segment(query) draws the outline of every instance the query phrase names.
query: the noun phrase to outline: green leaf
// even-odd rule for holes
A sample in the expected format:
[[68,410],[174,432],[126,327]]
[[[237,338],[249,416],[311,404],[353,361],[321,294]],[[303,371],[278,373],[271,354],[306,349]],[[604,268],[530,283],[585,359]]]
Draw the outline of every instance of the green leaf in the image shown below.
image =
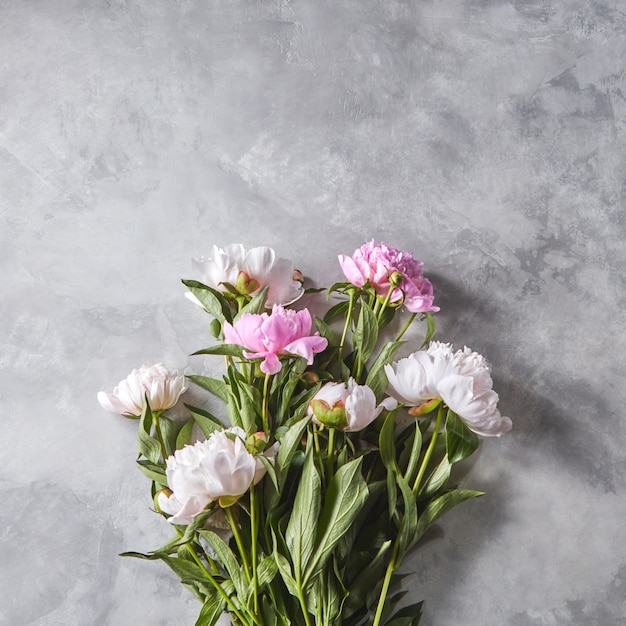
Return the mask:
[[394,438],[395,420],[395,412],[391,412],[387,416],[384,422],[379,435],[379,450],[382,462],[387,470],[388,515],[390,519],[394,516],[397,501],[396,476],[398,469],[396,458],[396,451]]
[[158,463],[161,456],[161,448],[159,442],[154,438],[150,434],[153,422],[153,415],[146,400],[143,407],[142,414],[140,418],[139,433],[139,450],[140,454],[153,463]]
[[226,606],[226,602],[216,590],[205,601],[202,607],[197,620],[194,626],[214,626],[223,612]]
[[290,594],[296,597],[299,595],[298,588],[292,572],[290,564],[286,557],[279,553],[275,546],[273,555],[278,567],[278,570]]
[[280,445],[277,456],[277,465],[279,476],[279,485],[281,489],[287,476],[287,472],[293,456],[300,445],[303,435],[312,417],[307,415],[299,421],[292,425],[286,433],[279,438]]
[[259,588],[269,584],[272,582],[278,572],[278,566],[272,555],[268,555],[260,563],[257,569],[257,577]]
[[398,309],[395,307],[387,306],[382,312],[378,321],[379,330],[388,325],[394,318]]
[[421,431],[418,426],[417,419],[414,425],[412,442],[406,470],[404,474],[405,480],[411,485],[417,476],[419,459],[423,440]]
[[362,456],[340,467],[330,482],[326,495],[323,509],[318,523],[315,552],[311,558],[305,577],[305,582],[313,579],[323,568],[333,549],[337,543],[348,530],[360,511],[367,498],[368,492],[367,486],[361,474]]
[[162,466],[154,463],[146,459],[142,459],[137,461],[140,471],[151,480],[152,480],[161,485],[166,486],[167,482],[165,472]]
[[257,422],[257,418],[259,418],[259,424],[261,419],[260,411],[261,409],[261,401],[257,402],[252,399],[251,395],[247,392],[246,387],[250,387],[245,383],[239,383],[241,389],[243,393],[240,394],[239,415],[242,426],[248,436],[259,430],[259,425]]
[[385,622],[385,626],[418,626],[422,613],[422,609],[423,601],[412,605],[405,606],[398,610],[389,620]]
[[388,383],[386,375],[384,371],[384,366],[392,362],[399,348],[406,342],[395,341],[385,344],[377,358],[370,368],[365,384],[372,388],[377,398],[380,398],[384,393],[387,387]]
[[187,420],[184,425],[180,429],[176,438],[176,450],[181,449],[192,442],[194,419],[192,418]]
[[247,588],[247,584],[243,575],[242,566],[237,559],[229,546],[213,531],[199,529],[198,532],[209,544],[215,552],[218,560],[226,570],[235,587],[238,596],[242,598],[246,597]]
[[200,408],[185,403],[185,407],[192,413],[192,423],[195,422],[203,433],[207,438],[216,430],[221,430],[225,428],[221,421],[210,413]]
[[334,292],[339,292],[344,293],[348,290],[353,290],[356,288],[349,282],[335,282],[328,290],[328,297]]
[[353,337],[353,346],[360,351],[362,363],[366,363],[375,348],[378,338],[378,322],[372,310],[364,301],[361,306],[356,328]]
[[433,495],[443,487],[444,487],[450,476],[452,466],[448,460],[447,456],[443,456],[442,460],[419,490],[418,496],[420,497]]
[[400,488],[403,500],[404,510],[400,527],[397,538],[398,546],[398,554],[395,560],[395,566],[398,567],[406,554],[414,542],[414,538],[418,522],[418,516],[416,503],[411,488],[401,475],[397,475],[397,483]]
[[336,332],[322,319],[316,316],[314,318],[316,326],[319,331],[321,336],[327,339],[329,346],[338,346],[340,342],[340,339]]
[[327,324],[331,321],[336,317],[343,315],[348,311],[349,305],[349,300],[344,300],[332,306],[325,314],[323,319]]
[[396,451],[394,438],[395,420],[395,412],[391,411],[386,417],[379,435],[379,448],[381,458],[385,467],[397,473],[398,469],[396,459]]
[[206,583],[207,579],[200,567],[194,562],[181,558],[168,556],[163,554],[159,554],[158,558],[167,564],[179,577],[184,582],[195,582]]
[[300,580],[308,564],[315,545],[316,531],[321,502],[321,481],[313,460],[313,448],[310,444],[307,450],[302,474],[299,483],[285,535],[286,544],[294,566],[296,580]]
[[265,304],[270,286],[265,286],[261,291],[250,300],[237,314],[234,319],[236,321],[246,314],[260,314],[266,308]]
[[161,556],[157,554],[153,553],[147,554],[134,551],[126,551],[128,552],[121,553],[117,556],[126,557],[137,558],[145,560],[160,560]]
[[158,418],[155,417],[159,424],[165,448],[168,455],[171,455],[176,449],[176,442],[178,431],[178,426],[172,420],[161,414]]
[[243,352],[244,348],[241,346],[233,344],[223,344],[222,343],[205,348],[192,353],[191,356],[202,355],[219,355],[232,356],[240,358],[243,358]]
[[324,624],[331,624],[336,621],[336,617],[342,614],[343,605],[349,593],[341,578],[336,561],[336,555],[332,555],[331,562],[332,567],[327,566],[324,576],[318,579],[318,584],[321,593],[317,594],[317,598],[325,596],[323,604],[324,610]]
[[222,331],[222,323],[217,319],[212,319],[209,325],[209,332],[215,339],[219,339],[221,335]]
[[200,302],[206,311],[222,322],[232,322],[232,314],[228,302],[220,292],[212,288],[197,281],[191,280],[182,280],[183,283]]
[[479,439],[452,410],[448,409],[446,421],[446,447],[448,459],[451,465],[468,457],[475,452],[479,445]]
[[368,592],[377,586],[381,587],[387,560],[387,554],[392,543],[392,540],[386,540],[380,547],[375,555],[349,586],[350,590],[350,594],[347,600],[347,617],[362,608],[365,604],[366,597]]
[[192,375],[186,377],[196,384],[210,392],[225,402],[227,401],[228,397],[227,385],[224,381],[199,375]]
[[267,457],[261,454],[255,457],[262,463],[265,468],[268,475],[277,492],[279,492],[279,487],[276,474],[275,468],[273,463]]
[[431,313],[426,312],[424,315],[426,319],[427,323],[427,331],[425,335],[424,339],[419,349],[421,350],[428,345],[434,336],[436,332],[436,323]]
[[444,494],[431,502],[419,516],[414,542],[418,540],[434,522],[455,507],[466,500],[484,495],[483,492],[468,490],[454,490]]

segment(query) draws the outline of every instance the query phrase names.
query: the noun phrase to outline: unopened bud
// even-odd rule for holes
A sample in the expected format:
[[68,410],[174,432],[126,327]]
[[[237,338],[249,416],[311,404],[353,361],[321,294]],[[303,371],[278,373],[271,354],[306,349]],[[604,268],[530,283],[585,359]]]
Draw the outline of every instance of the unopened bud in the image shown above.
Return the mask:
[[260,286],[258,281],[251,277],[246,272],[240,271],[237,277],[235,287],[238,293],[245,295],[249,295],[253,293],[258,290]]
[[402,282],[402,277],[403,279],[402,273],[398,271],[394,271],[389,277],[389,282],[392,287],[399,287]]
[[261,453],[265,450],[268,439],[267,434],[261,431],[259,431],[247,437],[246,442],[246,447],[248,451],[253,455],[257,455]]
[[303,373],[302,377],[305,382],[309,385],[311,386],[319,382],[320,380],[320,376],[315,372],[311,371],[307,371]]
[[326,401],[318,399],[313,399],[310,404],[312,410],[315,418],[321,424],[342,430],[347,424],[347,417],[344,402],[340,401],[336,403],[331,407]]
[[298,282],[301,284],[305,283],[304,282],[304,276],[300,270],[296,269],[294,269],[292,279],[293,277],[293,280]]

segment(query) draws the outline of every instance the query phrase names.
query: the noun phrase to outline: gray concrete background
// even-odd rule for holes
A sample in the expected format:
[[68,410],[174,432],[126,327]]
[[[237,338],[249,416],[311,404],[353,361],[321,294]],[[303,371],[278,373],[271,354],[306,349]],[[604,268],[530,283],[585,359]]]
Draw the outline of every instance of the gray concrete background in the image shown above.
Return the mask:
[[95,393],[111,388],[135,366],[163,361],[172,368],[202,370],[203,362],[186,356],[207,342],[206,318],[184,299],[180,277],[191,277],[190,257],[216,244],[272,245],[321,286],[342,278],[336,258],[372,238],[414,251],[435,286],[440,339],[470,346],[490,358],[502,411],[514,419],[514,431],[500,440],[486,440],[464,483],[488,494],[455,510],[406,566],[417,574],[404,583],[412,599],[426,599],[425,626],[626,625],[625,375],[624,204],[626,192],[626,5],[620,0],[335,0],[168,0],[0,0],[0,490],[0,623],[10,625],[192,625],[200,606],[162,564],[119,559],[117,552],[157,548],[170,536],[161,519],[151,513],[147,482],[134,466],[136,424],[101,411]]

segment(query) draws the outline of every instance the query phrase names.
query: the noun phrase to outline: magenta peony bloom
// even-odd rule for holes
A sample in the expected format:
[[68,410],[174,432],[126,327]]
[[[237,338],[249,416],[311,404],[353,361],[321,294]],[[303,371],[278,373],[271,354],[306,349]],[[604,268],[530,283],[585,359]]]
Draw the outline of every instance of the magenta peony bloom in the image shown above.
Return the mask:
[[417,313],[424,312],[435,312],[440,309],[433,305],[433,286],[422,274],[422,263],[414,259],[412,253],[399,250],[383,243],[377,244],[371,241],[358,248],[351,257],[344,255],[339,255],[339,261],[345,275],[349,282],[358,287],[364,287],[368,282],[380,297],[385,298],[392,287],[392,282],[394,287],[389,301],[394,304],[404,304],[407,310]]
[[300,356],[306,359],[308,364],[312,364],[314,353],[322,352],[327,346],[328,342],[317,333],[311,336],[312,319],[308,310],[304,309],[300,311],[287,310],[276,304],[270,314],[245,314],[232,325],[228,323],[224,323],[224,343],[240,345],[248,351],[243,353],[246,358],[262,358],[261,369],[265,374],[274,374],[282,368],[278,355]]

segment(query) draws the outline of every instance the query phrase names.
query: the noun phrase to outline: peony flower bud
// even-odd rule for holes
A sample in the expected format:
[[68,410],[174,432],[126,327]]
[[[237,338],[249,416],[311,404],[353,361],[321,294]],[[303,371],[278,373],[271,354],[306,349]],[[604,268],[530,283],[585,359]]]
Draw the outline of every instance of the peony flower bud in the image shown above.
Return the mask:
[[318,392],[310,402],[308,411],[314,422],[351,432],[360,431],[376,419],[383,409],[391,410],[397,406],[397,402],[392,398],[387,398],[380,404],[376,406],[376,396],[370,387],[357,384],[351,377],[346,386],[342,383],[326,383]]
[[310,403],[310,408],[314,417],[314,421],[321,424],[338,429],[344,429],[347,424],[347,418],[344,401],[340,400],[331,406],[328,402],[322,399],[318,399],[314,398]]
[[249,295],[259,290],[260,285],[258,281],[250,277],[246,272],[240,271],[237,277],[235,285],[237,292],[244,295]]

